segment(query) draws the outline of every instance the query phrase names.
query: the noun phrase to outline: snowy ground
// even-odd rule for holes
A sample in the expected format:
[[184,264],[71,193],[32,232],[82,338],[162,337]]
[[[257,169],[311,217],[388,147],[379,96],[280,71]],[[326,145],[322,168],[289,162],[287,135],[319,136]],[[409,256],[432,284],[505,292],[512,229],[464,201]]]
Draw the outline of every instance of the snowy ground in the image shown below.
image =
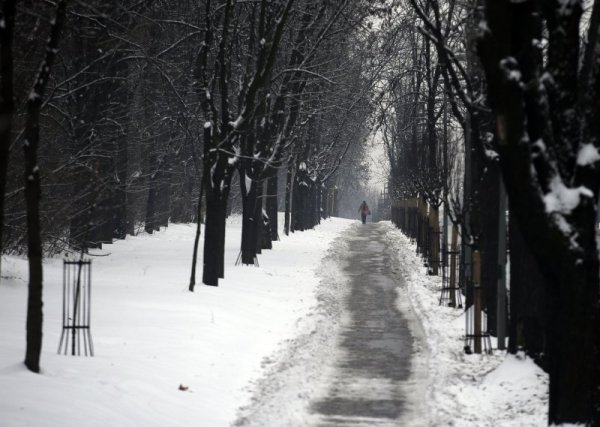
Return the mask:
[[[44,297],[45,303],[44,340],[41,375],[31,374],[23,367],[27,269],[24,258],[3,257],[0,296],[0,426],[226,426],[236,419],[236,409],[250,400],[249,382],[259,378],[268,363],[266,357],[274,353],[286,340],[297,336],[297,319],[306,318],[322,301],[317,300],[315,290],[320,282],[316,272],[331,243],[352,221],[338,219],[325,221],[317,230],[294,234],[275,243],[275,249],[260,256],[260,267],[234,267],[239,248],[240,230],[239,218],[232,218],[227,229],[226,278],[217,289],[200,285],[194,293],[187,292],[189,269],[195,228],[191,225],[172,225],[155,235],[143,235],[106,246],[102,253],[111,255],[93,258],[92,296],[92,333],[96,356],[91,358],[56,355],[61,328],[62,280],[62,260],[52,259],[45,261]],[[189,388],[180,392],[180,384]]]
[[[155,235],[143,235],[107,246],[101,253],[111,255],[93,258],[92,335],[97,356],[91,358],[56,355],[60,331],[62,260],[52,259],[45,263],[45,318],[41,376],[30,373],[23,368],[26,291],[26,261],[16,257],[3,257],[0,296],[0,426],[224,426],[299,426],[307,424],[306,405],[326,367],[321,362],[334,351],[346,281],[339,262],[346,247],[345,231],[354,221],[336,219],[324,221],[317,229],[284,237],[260,257],[260,267],[234,267],[240,236],[239,218],[231,219],[227,231],[226,278],[218,289],[199,285],[193,294],[187,291],[194,228],[190,225],[173,225]],[[497,351],[491,356],[463,355],[464,318],[461,311],[438,305],[440,278],[427,276],[412,244],[389,224],[388,241],[398,254],[397,273],[405,278],[406,291],[399,291],[398,307],[412,310],[420,317],[428,346],[427,413],[423,414],[420,425],[445,426],[546,426],[547,378],[530,360],[508,357]],[[180,384],[189,388],[179,391]]]
[[[428,398],[430,409],[431,425],[458,426],[530,427],[547,425],[548,381],[547,375],[528,358],[509,355],[496,349],[492,355],[467,355],[462,351],[465,326],[464,311],[439,305],[441,278],[437,276],[428,276],[420,258],[415,255],[417,247],[388,222],[389,231],[387,237],[397,252],[399,268],[407,283],[410,302],[414,310],[420,318],[425,331],[430,352],[429,370],[432,380],[429,386]],[[492,340],[492,348],[497,346]]]

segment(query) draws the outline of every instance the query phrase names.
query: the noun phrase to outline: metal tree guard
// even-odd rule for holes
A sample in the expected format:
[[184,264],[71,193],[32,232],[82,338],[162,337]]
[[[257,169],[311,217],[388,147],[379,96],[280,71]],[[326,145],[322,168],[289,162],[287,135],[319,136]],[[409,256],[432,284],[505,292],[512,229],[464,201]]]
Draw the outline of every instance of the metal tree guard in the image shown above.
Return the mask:
[[[443,255],[444,264],[442,268],[442,287],[438,305],[445,305],[451,307],[463,308],[462,295],[462,290],[459,281],[460,276],[459,271],[461,267],[460,252],[458,249],[458,227],[453,224],[452,231],[450,251],[445,245],[443,249],[445,252]],[[448,257],[450,261],[448,266]]]
[[465,353],[469,354],[474,353],[479,354],[483,352],[490,354],[492,353],[492,348],[490,336],[487,325],[487,316],[484,315],[482,308],[483,293],[481,285],[481,256],[479,251],[475,250],[472,254],[472,281],[466,285],[471,287],[473,295],[473,301],[472,305],[466,308],[465,319],[465,323],[466,330],[464,347]]
[[81,355],[82,346],[85,356],[94,356],[93,345],[90,330],[91,281],[91,261],[69,261],[65,260],[63,263],[63,299],[62,322],[62,331],[58,349],[58,354],[68,355],[70,349],[71,355]]

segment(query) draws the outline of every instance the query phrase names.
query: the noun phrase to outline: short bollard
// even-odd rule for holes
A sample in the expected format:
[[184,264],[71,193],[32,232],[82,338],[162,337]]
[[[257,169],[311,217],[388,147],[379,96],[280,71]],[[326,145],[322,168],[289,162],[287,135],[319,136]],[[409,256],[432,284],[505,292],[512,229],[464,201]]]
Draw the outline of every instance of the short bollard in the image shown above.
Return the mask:
[[82,355],[82,350],[85,356],[94,356],[90,327],[91,281],[91,261],[69,261],[65,260],[63,263],[63,299],[62,322],[62,331],[58,349],[58,354]]

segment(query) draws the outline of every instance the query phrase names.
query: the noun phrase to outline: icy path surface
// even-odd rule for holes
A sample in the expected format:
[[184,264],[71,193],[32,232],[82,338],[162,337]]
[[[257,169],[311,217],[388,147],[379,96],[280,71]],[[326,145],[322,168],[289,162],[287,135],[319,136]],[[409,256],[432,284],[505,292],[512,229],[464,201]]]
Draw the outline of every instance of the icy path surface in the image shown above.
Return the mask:
[[378,224],[368,224],[354,229],[349,241],[349,249],[345,258],[350,291],[345,303],[347,319],[342,326],[338,348],[338,355],[333,373],[328,379],[329,385],[327,395],[312,402],[309,409],[320,417],[318,425],[397,425],[402,416],[407,413],[407,406],[413,404],[416,396],[407,392],[415,387],[407,382],[411,378],[412,358],[415,353],[411,325],[407,319],[410,313],[400,312],[396,304],[398,283],[393,274],[391,254],[383,238],[385,230]]
[[[334,243],[322,273],[325,278],[320,288],[320,299],[325,302],[316,314],[320,321],[311,324],[305,335],[292,342],[289,349],[280,354],[271,372],[258,386],[254,403],[242,411],[237,425],[250,426],[282,425],[303,426],[368,426],[429,425],[422,402],[425,401],[427,352],[423,351],[422,333],[405,295],[406,287],[396,267],[394,253],[389,247],[385,236],[388,230],[383,224],[357,224]],[[336,261],[339,269],[331,267]]]

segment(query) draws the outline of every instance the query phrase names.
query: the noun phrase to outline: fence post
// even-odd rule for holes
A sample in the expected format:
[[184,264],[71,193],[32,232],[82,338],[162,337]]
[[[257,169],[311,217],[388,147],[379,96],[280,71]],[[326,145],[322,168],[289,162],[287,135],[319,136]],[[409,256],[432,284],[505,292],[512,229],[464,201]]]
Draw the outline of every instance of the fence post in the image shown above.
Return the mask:
[[479,250],[475,250],[472,254],[473,282],[473,294],[474,302],[473,300],[474,318],[474,351],[477,355],[481,353],[481,337],[482,333],[481,324],[481,272],[481,258]]
[[452,307],[456,307],[456,299],[457,279],[456,275],[457,265],[458,243],[458,228],[456,224],[453,224],[452,230],[451,243],[450,273],[450,299]]
[[439,216],[439,207],[430,206],[430,226],[432,231],[430,238],[431,253],[432,275],[439,275],[440,259],[440,239]]
[[497,327],[498,349],[503,350],[506,348],[505,340],[506,334],[506,300],[507,296],[506,287],[506,204],[506,195],[504,185],[502,179],[500,179],[499,228],[498,251],[498,269],[497,292]]

